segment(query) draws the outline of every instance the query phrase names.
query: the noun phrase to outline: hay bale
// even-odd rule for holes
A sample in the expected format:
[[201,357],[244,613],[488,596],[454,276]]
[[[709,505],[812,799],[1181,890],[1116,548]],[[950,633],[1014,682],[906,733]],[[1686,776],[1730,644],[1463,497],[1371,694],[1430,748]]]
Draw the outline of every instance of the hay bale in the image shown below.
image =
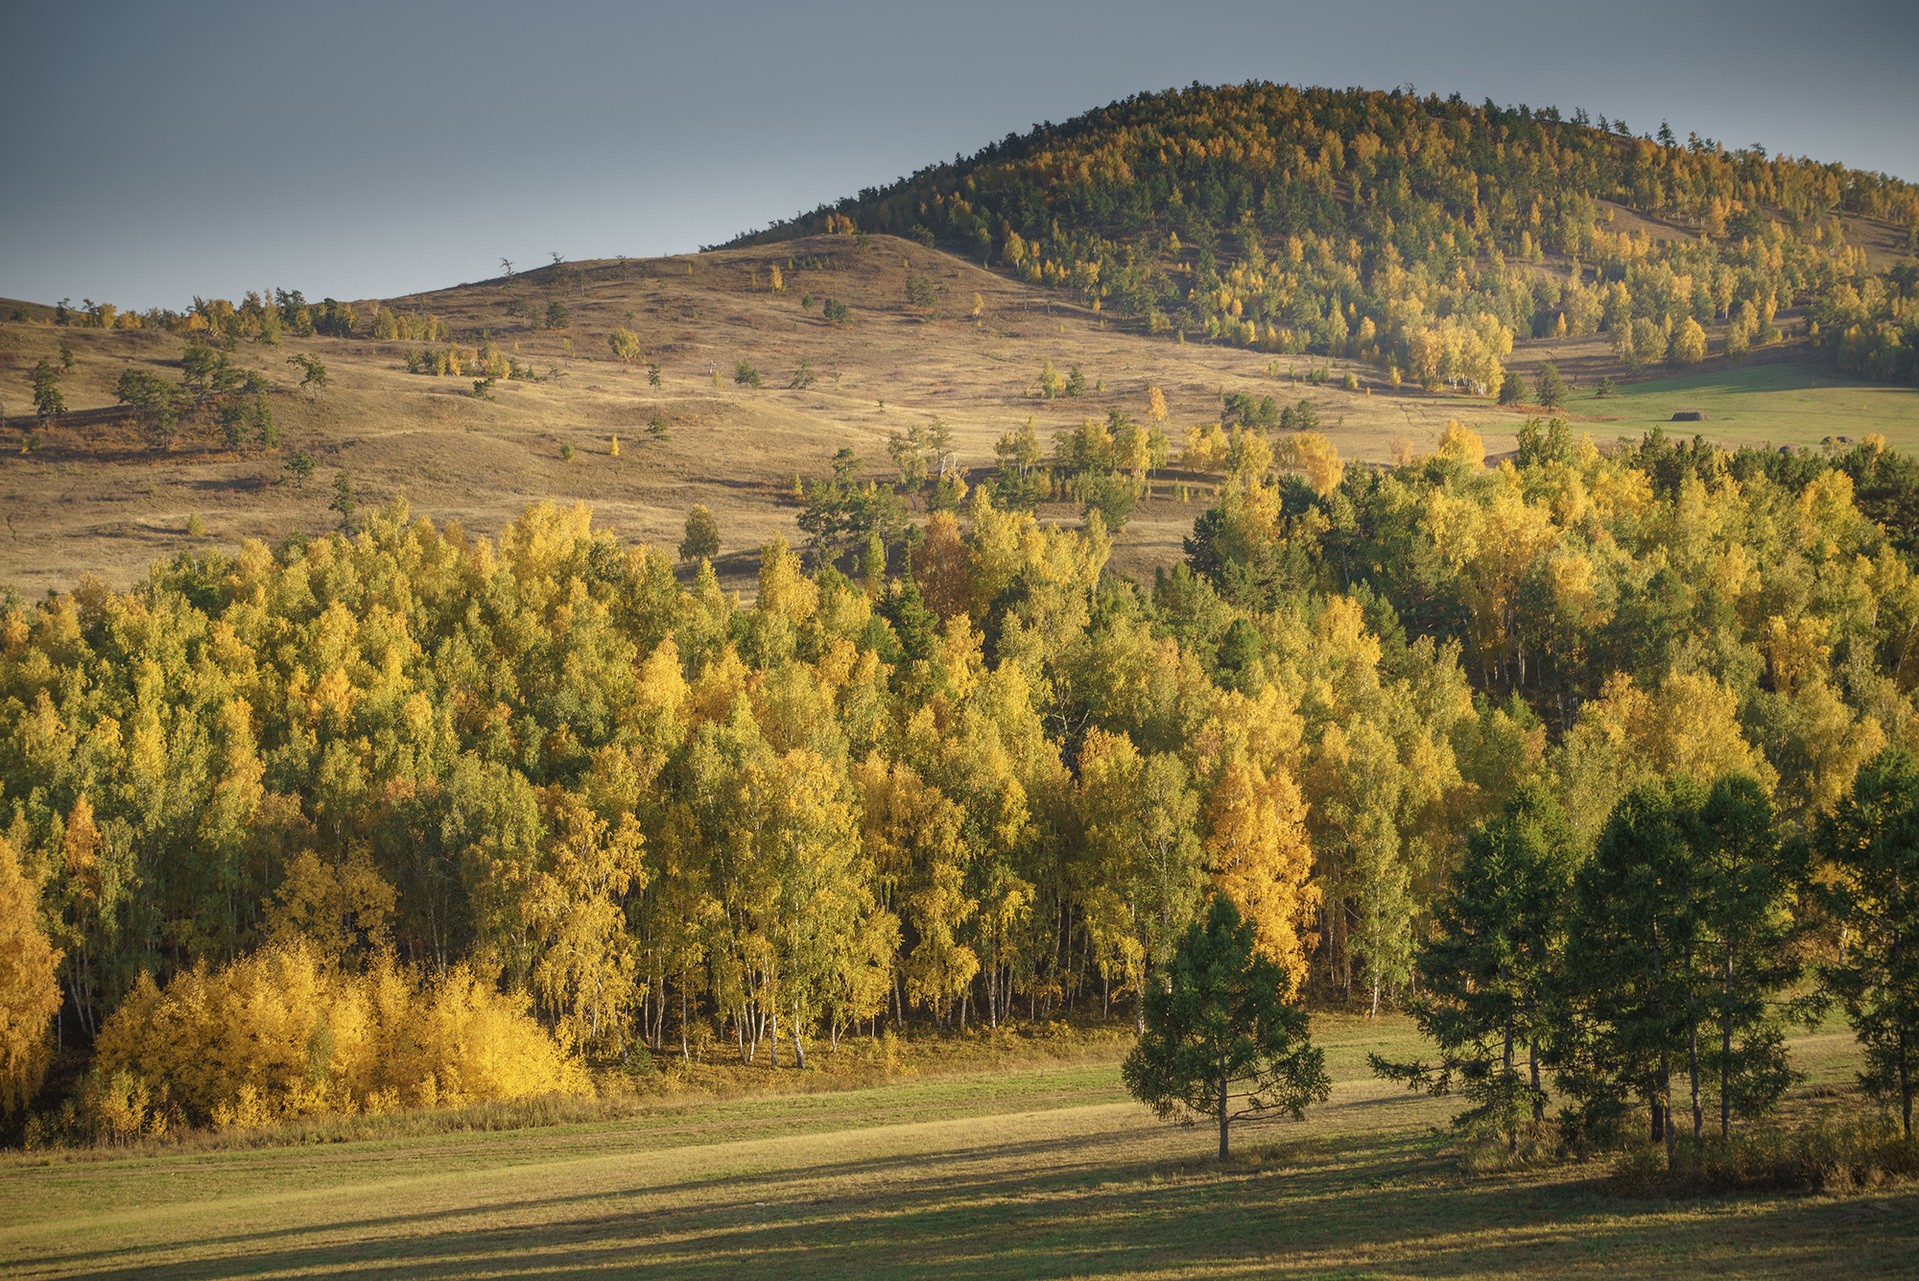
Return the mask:
[[1707,416],[1703,411],[1693,410],[1681,410],[1673,413],[1670,420],[1674,422],[1702,422],[1707,420]]

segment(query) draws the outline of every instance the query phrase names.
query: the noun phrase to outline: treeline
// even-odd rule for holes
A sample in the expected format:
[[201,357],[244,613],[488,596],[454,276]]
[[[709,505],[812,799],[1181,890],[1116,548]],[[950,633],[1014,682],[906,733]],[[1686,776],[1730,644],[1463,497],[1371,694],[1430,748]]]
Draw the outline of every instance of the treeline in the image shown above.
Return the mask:
[[[11,956],[48,955],[33,1017],[9,1023],[12,1090],[45,1119],[145,1090],[150,1115],[202,1119],[477,1095],[436,1067],[407,1082],[360,1072],[380,1040],[364,983],[435,1009],[449,983],[501,995],[507,1018],[535,1018],[565,1053],[608,1064],[656,1053],[800,1061],[819,1041],[912,1021],[955,1026],[1129,1009],[1210,893],[1230,895],[1271,959],[1316,1003],[1404,1001],[1478,825],[1542,790],[1563,814],[1569,859],[1586,862],[1634,789],[1750,777],[1788,838],[1839,814],[1863,762],[1919,736],[1912,689],[1919,594],[1906,553],[1873,516],[1910,512],[1916,469],[1871,441],[1845,454],[1735,454],[1655,440],[1607,456],[1557,425],[1534,425],[1515,461],[1489,469],[1471,433],[1453,430],[1439,453],[1384,471],[1318,465],[1238,427],[1236,464],[1180,567],[1148,587],[1107,573],[1104,520],[1068,530],[992,504],[989,486],[862,559],[857,579],[769,544],[753,605],[742,608],[705,568],[683,583],[669,554],[621,545],[582,509],[532,508],[492,543],[388,509],[348,536],[179,558],[127,593],[92,584],[0,615],[0,829],[23,871],[1,922]],[[314,1000],[261,1030],[244,967],[310,966]],[[189,1091],[152,1035],[193,1015],[224,1073]],[[62,1068],[38,1097],[35,1036],[55,1038]],[[508,1092],[565,1075],[556,1066],[484,1087]]]
[[298,336],[358,337],[410,341],[451,341],[454,335],[445,321],[435,315],[400,312],[375,301],[362,310],[330,298],[311,304],[300,291],[274,290],[265,293],[249,291],[238,304],[228,299],[195,297],[191,306],[183,310],[153,308],[137,312],[89,299],[76,309],[64,298],[53,308],[55,325],[107,329],[162,329],[187,338],[248,339],[274,346],[283,334]]
[[[1775,312],[1807,301],[1848,313],[1863,307],[1877,325],[1911,322],[1911,283],[1879,276],[1847,241],[1837,214],[1862,214],[1899,223],[1919,251],[1919,189],[1892,178],[1698,139],[1633,137],[1622,122],[1395,93],[1248,85],[1139,95],[1057,126],[1049,125],[732,242],[747,244],[856,229],[947,240],[1032,281],[1075,290],[1094,308],[1115,307],[1153,332],[1178,331],[1267,350],[1352,356],[1423,384],[1495,393],[1513,338],[1609,332],[1622,355],[1638,363],[1689,363],[1705,353],[1686,328],[1724,324],[1731,350],[1776,339]],[[1603,200],[1691,230],[1691,235],[1619,226]],[[1910,358],[1854,361],[1873,376],[1908,377]]]
[[1694,1142],[1768,1114],[1796,1079],[1783,1044],[1787,1026],[1839,1003],[1866,1049],[1863,1083],[1898,1107],[1905,1137],[1912,1138],[1912,1101],[1919,1074],[1919,971],[1906,955],[1919,932],[1918,768],[1907,751],[1888,747],[1859,771],[1849,793],[1803,832],[1781,827],[1765,787],[1749,773],[1726,774],[1706,792],[1684,775],[1638,785],[1616,805],[1590,854],[1584,853],[1550,791],[1528,784],[1500,817],[1478,827],[1436,905],[1434,931],[1419,947],[1413,1014],[1440,1053],[1436,1062],[1395,1063],[1373,1055],[1374,1071],[1435,1093],[1458,1093],[1469,1102],[1455,1124],[1502,1137],[1509,1151],[1547,1140],[1548,1080],[1559,1090],[1558,1139],[1579,1142],[1615,1136],[1635,1104],[1645,1108],[1650,1138],[1672,1150],[1684,1129]]

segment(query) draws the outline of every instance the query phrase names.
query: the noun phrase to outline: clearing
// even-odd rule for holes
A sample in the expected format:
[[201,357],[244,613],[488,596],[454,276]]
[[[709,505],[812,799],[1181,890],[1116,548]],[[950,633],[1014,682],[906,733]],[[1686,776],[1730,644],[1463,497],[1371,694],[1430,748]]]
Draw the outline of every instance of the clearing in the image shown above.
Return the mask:
[[[1680,439],[1698,435],[1728,446],[1818,445],[1827,437],[1858,440],[1867,433],[1880,433],[1891,447],[1907,455],[1919,451],[1919,389],[1873,384],[1849,378],[1828,367],[1785,361],[1768,361],[1740,366],[1725,364],[1698,372],[1619,385],[1615,394],[1601,399],[1589,388],[1575,392],[1567,408],[1597,440],[1613,435],[1635,438],[1657,427]],[[1697,410],[1708,415],[1705,422],[1671,422],[1674,411]]]

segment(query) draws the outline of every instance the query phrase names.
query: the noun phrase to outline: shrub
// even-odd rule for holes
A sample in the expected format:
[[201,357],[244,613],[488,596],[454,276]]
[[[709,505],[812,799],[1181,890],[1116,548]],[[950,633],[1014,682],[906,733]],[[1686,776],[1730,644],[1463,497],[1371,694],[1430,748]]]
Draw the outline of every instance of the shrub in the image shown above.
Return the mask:
[[1609,1181],[1615,1190],[1639,1194],[1691,1195],[1757,1191],[1806,1191],[1841,1192],[1919,1177],[1919,1140],[1905,1139],[1883,1125],[1864,1120],[1792,1131],[1772,1130],[1676,1142],[1669,1155],[1660,1145],[1639,1145],[1618,1158]]
[[443,1106],[589,1090],[583,1071],[530,1015],[523,1000],[504,996],[460,966],[433,984],[383,958],[361,975],[331,970],[304,941],[266,947],[216,971],[202,964],[175,977],[163,990],[145,974],[98,1036],[89,1105],[96,1135],[125,1139],[137,1128],[153,1133],[153,1113],[220,1128],[254,1126],[288,1116],[383,1111],[402,1106]]

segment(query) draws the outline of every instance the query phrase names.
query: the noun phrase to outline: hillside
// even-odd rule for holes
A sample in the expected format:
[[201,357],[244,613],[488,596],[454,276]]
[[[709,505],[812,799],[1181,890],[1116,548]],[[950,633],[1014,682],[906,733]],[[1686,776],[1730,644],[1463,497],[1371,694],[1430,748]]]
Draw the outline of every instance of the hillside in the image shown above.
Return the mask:
[[[493,534],[532,499],[585,500],[626,537],[672,547],[695,503],[718,517],[723,581],[750,590],[758,546],[775,534],[797,540],[795,480],[824,477],[837,450],[853,449],[867,478],[892,479],[888,438],[941,420],[951,432],[950,462],[976,484],[994,464],[994,442],[1031,419],[1042,449],[1090,416],[1144,416],[1149,386],[1164,390],[1171,457],[1115,542],[1115,567],[1139,575],[1174,563],[1218,476],[1177,470],[1185,430],[1228,417],[1228,396],[1311,402],[1319,425],[1343,458],[1376,461],[1428,450],[1455,417],[1502,450],[1531,413],[1538,365],[1552,359],[1570,382],[1574,424],[1604,442],[1670,418],[1669,401],[1593,399],[1603,383],[1707,374],[1710,438],[1741,444],[1807,443],[1876,431],[1896,446],[1919,444],[1909,394],[1863,383],[1912,384],[1917,194],[1899,181],[1697,140],[1662,147],[1613,123],[1410,96],[1254,86],[1138,96],[691,257],[556,264],[431,293],[379,301],[203,300],[177,314],[0,302],[0,582],[35,595],[92,573],[125,584],[157,557],[332,528],[336,473],[344,471],[362,504],[405,496],[415,511]],[[183,357],[209,340],[264,390],[279,442],[238,431],[230,447],[206,397],[167,440],[118,402],[127,369],[178,383]],[[34,417],[34,368],[52,361],[67,413]],[[1040,371],[1083,372],[1083,396],[1042,399]],[[322,360],[326,386],[302,389],[290,356]],[[1056,493],[1041,515],[1073,521],[1081,505]],[[617,361],[608,336],[629,328],[638,349]],[[742,361],[761,371],[759,388],[734,381]],[[501,375],[477,398],[475,364]],[[850,309],[842,324],[823,317],[828,297]],[[1516,373],[1515,405],[1492,403]],[[314,466],[303,482],[287,470],[302,455]]]
[[1712,349],[1736,356],[1778,340],[1777,313],[1805,305],[1841,367],[1907,385],[1919,377],[1911,302],[1919,271],[1919,188],[1891,177],[1674,135],[1667,126],[1636,138],[1624,121],[1418,95],[1250,84],[1137,95],[1056,126],[1048,125],[732,242],[771,243],[795,234],[859,228],[937,241],[1120,314],[1148,333],[1174,332],[1265,351],[1353,356],[1419,383],[1497,392],[1514,340],[1604,334],[1629,366],[1696,363]]
[[[797,540],[793,479],[823,476],[836,449],[853,447],[872,476],[889,476],[888,435],[943,419],[963,468],[987,468],[1000,435],[1033,418],[1041,439],[1116,408],[1142,416],[1149,384],[1164,388],[1172,430],[1219,418],[1221,392],[1316,401],[1322,421],[1348,456],[1388,458],[1396,440],[1429,449],[1450,416],[1469,415],[1499,437],[1508,418],[1479,401],[1388,389],[1375,371],[1343,361],[1282,360],[1200,344],[1149,341],[1110,325],[1075,301],[895,237],[835,237],[666,259],[568,263],[422,295],[351,305],[360,322],[351,337],[237,337],[229,359],[266,377],[281,447],[226,449],[210,414],[183,426],[172,448],[159,448],[116,401],[116,382],[129,367],[177,381],[183,355],[203,331],[0,322],[0,405],[8,414],[0,443],[0,582],[31,592],[68,586],[88,571],[122,583],[142,576],[149,561],[187,550],[331,529],[332,471],[344,468],[365,502],[405,495],[414,511],[493,534],[535,499],[584,500],[626,537],[672,547],[694,503],[716,513],[726,554],[751,552],[775,534]],[[1121,536],[1119,563],[1137,572],[1173,561],[1203,504],[1177,501],[1169,478]],[[472,396],[474,372],[436,377],[407,372],[408,354],[465,348],[472,364],[487,340],[543,380],[500,378],[484,400]],[[69,412],[45,426],[31,416],[31,370],[42,357],[58,365],[63,344],[74,358],[59,384]],[[372,337],[376,307],[399,317],[435,316],[449,337],[433,341]],[[1085,395],[1044,401],[1036,392],[1043,361],[1085,371]],[[303,391],[289,355],[321,357],[327,386]],[[614,359],[606,337],[619,326],[636,332],[642,355],[630,364]],[[569,312],[566,329],[533,329],[526,315],[557,302]],[[291,454],[307,453],[317,469],[303,485],[285,476]],[[933,307],[909,302],[908,278],[931,283]],[[763,371],[759,389],[734,382],[741,360]],[[1326,386],[1293,385],[1314,364],[1333,373]],[[752,559],[719,566],[743,586],[751,583]],[[851,308],[842,325],[821,316],[829,296]],[[810,387],[790,388],[802,361],[814,374]],[[1362,382],[1357,395],[1337,386],[1348,370]],[[1054,514],[1077,519],[1077,505],[1058,503]]]

